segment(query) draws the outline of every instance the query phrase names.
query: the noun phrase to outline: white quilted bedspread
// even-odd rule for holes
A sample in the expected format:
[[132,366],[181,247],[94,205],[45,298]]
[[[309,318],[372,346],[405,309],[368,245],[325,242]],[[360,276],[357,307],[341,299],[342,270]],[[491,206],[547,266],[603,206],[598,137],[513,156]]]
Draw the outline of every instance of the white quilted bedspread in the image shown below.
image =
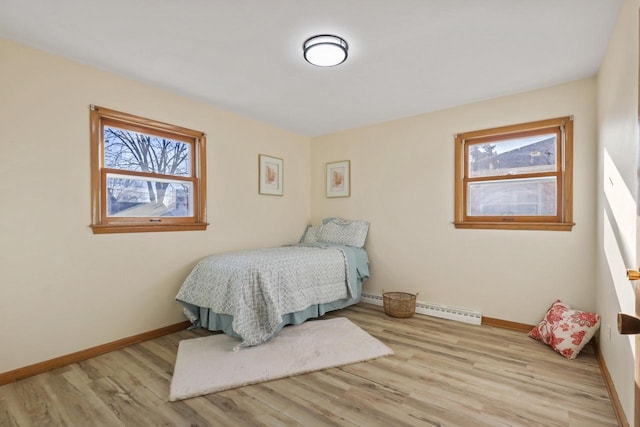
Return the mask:
[[[209,256],[198,263],[186,279],[175,299],[197,306],[209,308],[216,312],[233,316],[233,328],[243,339],[243,345],[248,346],[261,344],[270,338],[281,321],[281,314],[296,312],[315,304],[321,304],[350,297],[347,258],[343,250],[338,247],[285,246],[285,247],[259,249]],[[185,309],[185,314],[194,322],[193,314]]]

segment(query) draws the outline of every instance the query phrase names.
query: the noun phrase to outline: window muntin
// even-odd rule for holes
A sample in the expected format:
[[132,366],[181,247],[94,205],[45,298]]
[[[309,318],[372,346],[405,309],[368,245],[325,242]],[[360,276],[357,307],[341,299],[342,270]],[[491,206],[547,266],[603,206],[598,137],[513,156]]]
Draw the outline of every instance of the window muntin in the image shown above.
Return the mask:
[[570,230],[572,226],[572,121],[570,116],[556,119],[465,133],[456,136],[456,215],[455,226],[459,228],[505,228]]
[[93,106],[91,111],[93,203],[93,233],[190,230],[201,230],[206,228],[205,213],[206,200],[205,181],[205,137],[203,133],[134,116],[128,114]]

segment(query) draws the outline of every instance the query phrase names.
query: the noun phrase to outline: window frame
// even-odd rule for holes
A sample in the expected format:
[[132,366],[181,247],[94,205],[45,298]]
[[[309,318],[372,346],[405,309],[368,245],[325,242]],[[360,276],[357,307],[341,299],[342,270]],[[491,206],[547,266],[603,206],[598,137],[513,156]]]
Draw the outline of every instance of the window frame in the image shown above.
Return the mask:
[[[206,139],[205,133],[102,107],[90,105],[91,176],[91,186],[92,222],[90,226],[94,234],[143,232],[205,230],[208,225],[206,218]],[[159,178],[191,182],[193,186],[193,215],[186,217],[149,216],[145,217],[116,217],[107,215],[107,176],[110,172],[139,178]],[[105,125],[140,133],[168,138],[191,145],[191,175],[187,177],[167,175],[157,173],[106,168],[104,158],[104,129]]]
[[[572,204],[573,198],[573,115],[557,118],[475,131],[455,135],[455,217],[454,224],[455,228],[472,229],[552,230],[557,231],[571,231],[574,225]],[[557,176],[557,191],[556,195],[557,207],[555,216],[468,216],[468,183],[478,181],[496,181],[526,179],[548,176]],[[554,133],[558,136],[556,157],[557,169],[552,172],[539,172],[514,175],[495,175],[473,178],[469,177],[469,147],[477,144],[498,143],[506,139],[546,134]]]

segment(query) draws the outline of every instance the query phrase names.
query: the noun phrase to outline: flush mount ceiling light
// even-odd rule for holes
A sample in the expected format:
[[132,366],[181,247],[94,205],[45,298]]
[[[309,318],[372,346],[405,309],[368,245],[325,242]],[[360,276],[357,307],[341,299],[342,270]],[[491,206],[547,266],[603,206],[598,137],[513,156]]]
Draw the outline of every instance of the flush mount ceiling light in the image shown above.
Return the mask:
[[348,45],[346,41],[338,36],[330,35],[317,35],[306,40],[303,45],[304,56],[305,60],[313,65],[324,67],[329,67],[341,64],[346,60],[348,53]]

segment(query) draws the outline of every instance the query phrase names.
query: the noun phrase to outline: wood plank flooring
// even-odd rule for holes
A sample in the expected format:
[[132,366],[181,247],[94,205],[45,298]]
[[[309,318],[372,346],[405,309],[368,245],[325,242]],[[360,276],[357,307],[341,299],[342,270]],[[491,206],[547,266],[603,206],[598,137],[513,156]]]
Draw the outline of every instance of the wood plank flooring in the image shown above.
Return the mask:
[[575,361],[569,361],[523,333],[485,326],[476,326],[419,315],[409,319],[395,319],[385,316],[381,307],[360,304],[328,315],[347,317],[394,350],[395,356],[260,384],[177,402],[168,402],[169,387],[179,341],[209,334],[205,331],[181,331],[0,387],[0,426],[465,426],[616,426],[616,419],[591,346],[587,346]]

